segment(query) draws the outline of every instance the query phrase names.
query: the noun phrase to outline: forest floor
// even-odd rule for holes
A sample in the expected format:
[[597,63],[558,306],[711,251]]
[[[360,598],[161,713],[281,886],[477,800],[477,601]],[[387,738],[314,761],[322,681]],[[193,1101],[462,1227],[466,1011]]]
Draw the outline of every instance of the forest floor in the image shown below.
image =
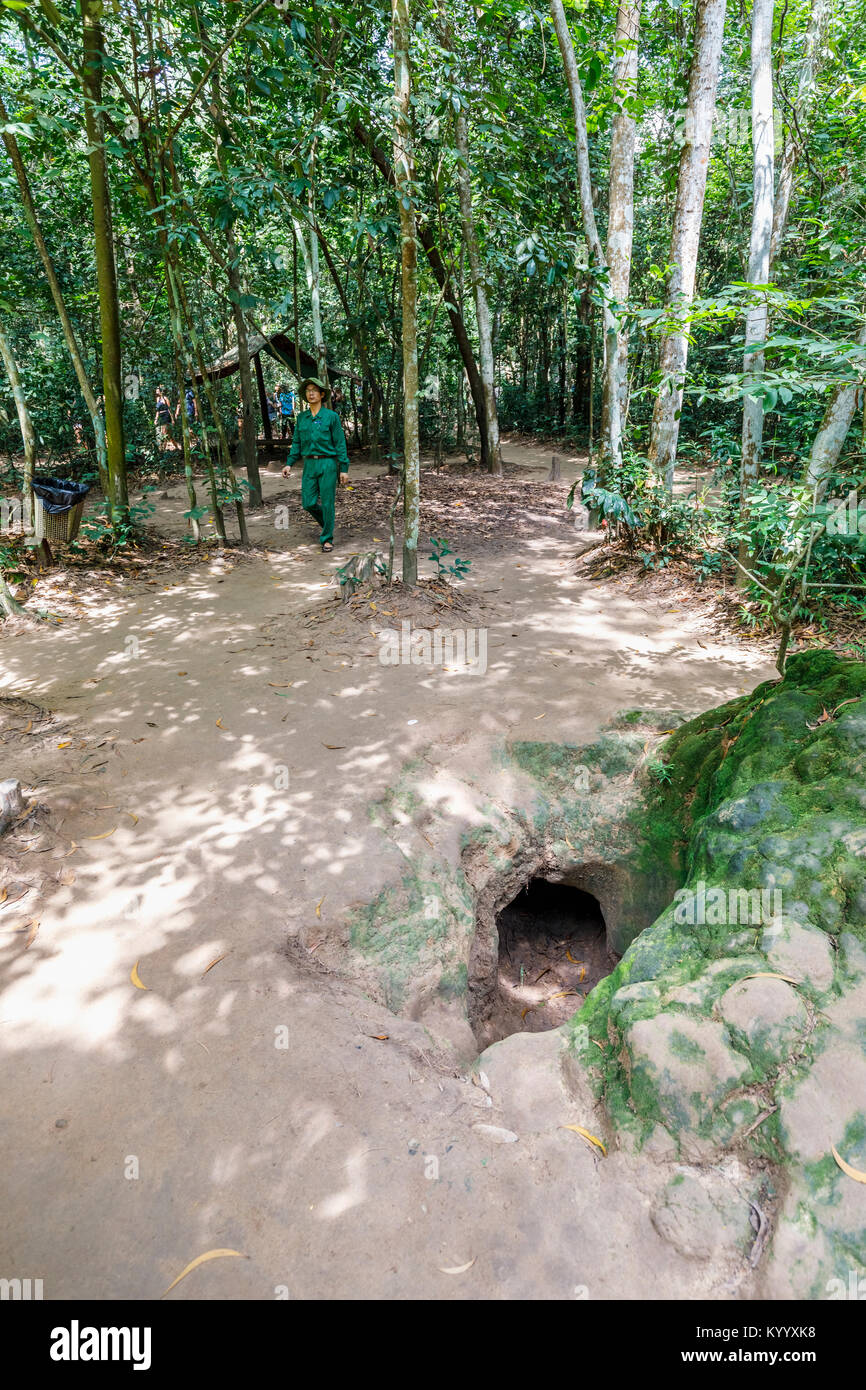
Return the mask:
[[[571,454],[559,482],[546,482],[550,452],[505,442],[506,485],[456,467],[423,473],[422,537],[443,536],[472,569],[460,586],[438,586],[424,546],[420,597],[370,590],[340,605],[333,575],[355,550],[387,549],[387,507],[394,485],[377,465],[356,464],[338,502],[337,549],[323,556],[299,502],[300,478],[264,474],[266,508],[247,517],[254,548],[197,555],[183,542],[186,493],[178,480],[157,497],[149,548],[102,569],[65,564],[38,580],[32,602],[63,622],[4,625],[0,698],[3,776],[21,779],[32,805],[3,841],[0,897],[0,1049],[6,1118],[0,1249],[4,1273],[44,1279],[45,1298],[158,1298],[193,1258],[219,1247],[243,1254],[198,1266],[169,1295],[173,1298],[561,1298],[586,1285],[593,1297],[693,1296],[695,1268],[658,1238],[635,1187],[621,1184],[607,1208],[594,1191],[594,1159],[582,1149],[567,1196],[552,1188],[547,1157],[529,1142],[492,1146],[477,1131],[479,1091],[419,1024],[390,1013],[344,979],[328,923],[376,897],[389,853],[367,811],[410,759],[463,770],[496,737],[587,743],[620,708],[701,711],[772,677],[772,644],[735,632],[725,601],[679,575],[608,562],[596,536],[576,531],[564,497],[583,460]],[[380,630],[408,618],[417,626],[470,627],[487,632],[486,670],[382,663]]]

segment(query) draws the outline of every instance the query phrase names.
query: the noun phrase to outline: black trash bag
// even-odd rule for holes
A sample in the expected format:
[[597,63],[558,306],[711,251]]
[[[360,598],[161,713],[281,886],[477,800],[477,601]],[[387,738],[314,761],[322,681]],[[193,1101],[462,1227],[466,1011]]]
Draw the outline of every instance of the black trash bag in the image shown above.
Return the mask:
[[58,515],[67,512],[84,499],[90,490],[89,486],[79,482],[51,477],[33,481],[33,491],[40,500],[47,514]]

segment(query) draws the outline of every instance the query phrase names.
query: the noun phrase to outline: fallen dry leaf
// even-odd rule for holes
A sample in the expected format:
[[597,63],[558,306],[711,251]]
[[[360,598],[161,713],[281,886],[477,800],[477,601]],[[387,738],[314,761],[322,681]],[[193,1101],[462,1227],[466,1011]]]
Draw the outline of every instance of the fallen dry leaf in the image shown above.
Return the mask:
[[792,977],[776,972],[754,972],[741,977],[741,980],[746,980],[754,978],[777,978],[795,985],[800,985],[802,982]]
[[363,1035],[376,1040],[389,1040],[389,1034],[365,1034]]
[[832,1153],[839,1167],[850,1177],[857,1182],[862,1184],[866,1184],[866,1173],[859,1170],[850,1165],[841,1157],[836,1148],[831,1146]]
[[606,1148],[602,1141],[583,1127],[576,1125],[564,1125],[563,1128],[575,1132],[587,1141],[591,1145],[597,1147],[605,1157],[607,1152]]
[[32,918],[24,925],[29,927],[28,935],[24,948],[25,950],[29,949],[37,934],[40,924],[38,919]]
[[321,917],[321,907],[326,895],[323,895],[316,907],[315,911],[315,915],[319,918]]
[[477,1257],[460,1266],[454,1267],[439,1267],[440,1272],[451,1275],[458,1275],[470,1269],[476,1261]]
[[137,961],[133,967],[130,974],[130,980],[136,988],[145,991],[149,988],[142,983],[138,971],[138,966],[139,962]]
[[212,968],[230,953],[226,952],[215,958],[207,965],[202,973],[202,978]]
[[331,745],[323,742],[322,746],[332,751],[337,750],[345,749],[347,747],[344,745]]
[[170,1284],[161,1297],[165,1297],[172,1289],[194,1269],[204,1263],[217,1258],[226,1257],[237,1257],[247,1259],[251,1258],[233,1249],[214,1249],[199,1256],[188,1264],[177,1278]]
[[90,840],[99,840],[110,837],[115,831],[117,827],[114,827],[110,830],[94,836],[86,837]]

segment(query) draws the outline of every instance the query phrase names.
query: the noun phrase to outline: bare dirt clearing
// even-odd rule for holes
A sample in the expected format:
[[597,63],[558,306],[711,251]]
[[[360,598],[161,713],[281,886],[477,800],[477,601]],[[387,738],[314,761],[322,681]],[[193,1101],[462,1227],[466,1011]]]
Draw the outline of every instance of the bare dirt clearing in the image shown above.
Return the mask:
[[[45,837],[45,847],[6,841],[6,885],[26,884],[27,901],[0,904],[11,931],[0,939],[2,1081],[15,1154],[2,1224],[7,1264],[43,1275],[46,1297],[157,1297],[192,1257],[214,1247],[233,1247],[251,1258],[209,1262],[177,1287],[171,1298],[271,1298],[281,1284],[295,1297],[570,1297],[575,1284],[591,1284],[593,1297],[645,1297],[651,1268],[654,1295],[694,1293],[694,1266],[664,1245],[649,1221],[636,1162],[624,1154],[602,1168],[573,1134],[522,1132],[520,1142],[500,1147],[474,1125],[507,1123],[505,1091],[489,1098],[423,1025],[394,1015],[342,978],[341,924],[372,899],[413,848],[379,832],[367,813],[412,759],[429,774],[429,796],[447,807],[449,768],[471,778],[501,737],[586,742],[622,707],[705,709],[773,674],[765,656],[723,634],[708,638],[696,615],[649,591],[586,578],[575,563],[583,542],[563,506],[569,482],[543,483],[550,457],[520,451],[524,512],[506,537],[491,481],[466,480],[488,500],[490,532],[480,535],[455,478],[430,483],[430,505],[449,507],[440,529],[473,567],[451,603],[488,634],[484,672],[380,661],[380,630],[403,620],[389,602],[365,595],[363,622],[336,601],[335,569],[386,531],[338,511],[338,550],[321,556],[295,498],[299,483],[265,475],[267,509],[249,518],[257,555],[227,552],[174,568],[162,560],[146,580],[89,574],[65,623],[8,632],[2,643],[3,695],[49,712],[29,729],[26,707],[5,705],[4,776],[19,778],[40,809],[28,834]],[[183,489],[170,488],[153,521],[170,538],[182,534]],[[275,528],[276,498],[290,494],[290,527]],[[34,939],[21,929],[23,915],[40,920]],[[137,1180],[124,1176],[127,1156],[137,1158]],[[475,1260],[462,1276],[441,1273]]]

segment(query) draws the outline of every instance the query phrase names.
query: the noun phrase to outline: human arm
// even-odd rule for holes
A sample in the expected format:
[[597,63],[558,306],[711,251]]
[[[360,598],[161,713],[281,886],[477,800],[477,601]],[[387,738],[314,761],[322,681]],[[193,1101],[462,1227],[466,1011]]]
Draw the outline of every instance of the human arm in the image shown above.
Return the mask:
[[301,438],[302,432],[300,419],[295,428],[287,462],[289,467],[301,457]]
[[344,430],[340,418],[336,412],[332,412],[332,418],[330,422],[331,439],[334,445],[340,468],[341,475],[347,475],[349,468],[349,460]]
[[299,427],[300,421],[295,428],[286,465],[283,469],[283,476],[287,477],[290,476],[293,463],[298,461],[301,456],[301,432]]

